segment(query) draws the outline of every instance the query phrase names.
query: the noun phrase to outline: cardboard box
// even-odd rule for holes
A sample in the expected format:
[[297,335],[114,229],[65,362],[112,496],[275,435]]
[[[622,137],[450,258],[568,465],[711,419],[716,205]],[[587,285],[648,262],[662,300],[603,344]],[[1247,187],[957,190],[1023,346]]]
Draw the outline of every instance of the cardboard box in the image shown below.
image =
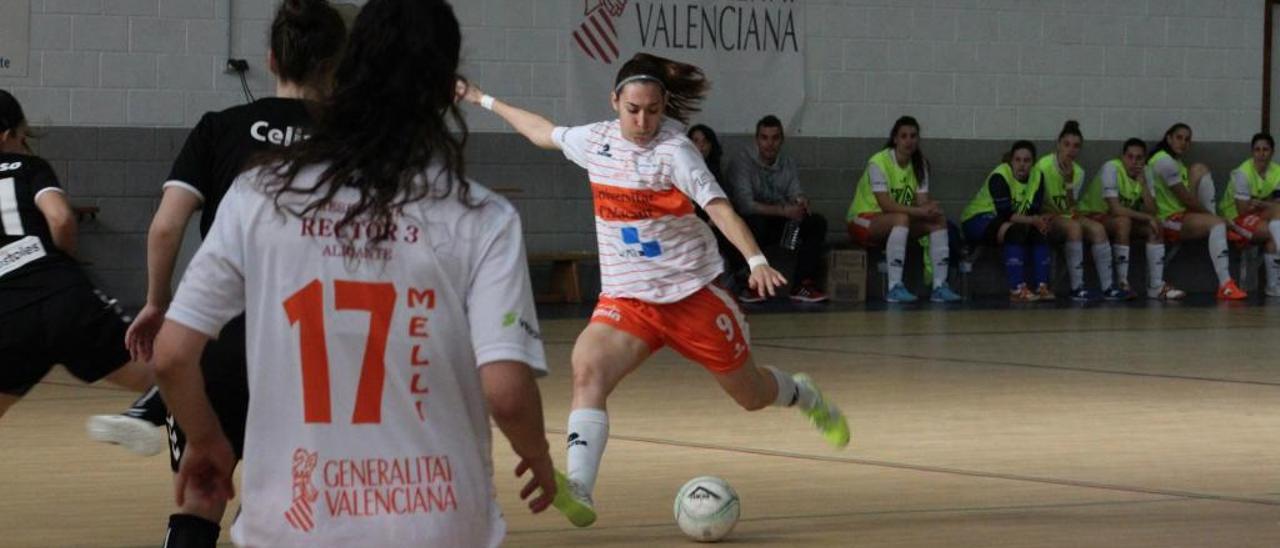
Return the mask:
[[858,249],[832,249],[827,256],[827,271],[825,289],[828,295],[833,301],[844,302],[862,302],[866,300],[867,257],[865,251]]

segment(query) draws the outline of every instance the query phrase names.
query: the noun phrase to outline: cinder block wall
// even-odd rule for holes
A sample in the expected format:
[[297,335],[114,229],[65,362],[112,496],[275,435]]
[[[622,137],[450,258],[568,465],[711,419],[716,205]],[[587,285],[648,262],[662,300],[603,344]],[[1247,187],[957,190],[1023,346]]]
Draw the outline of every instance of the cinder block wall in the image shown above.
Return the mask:
[[[865,160],[881,145],[894,117],[911,113],[923,122],[926,151],[934,165],[934,194],[955,216],[1012,139],[1029,137],[1046,148],[1066,118],[1079,119],[1088,139],[1081,163],[1092,173],[1130,135],[1154,140],[1175,120],[1193,125],[1197,142],[1190,159],[1209,163],[1220,181],[1247,155],[1247,138],[1260,127],[1263,3],[1250,0],[938,0],[808,0],[802,3],[806,18],[806,107],[789,131],[785,150],[801,161],[804,182],[819,211],[830,217],[833,239],[843,237],[842,218]],[[221,72],[227,55],[228,7],[233,7],[231,55],[250,60],[249,87],[258,96],[271,94],[273,83],[264,68],[267,30],[276,2],[262,0],[33,0],[31,69],[26,77],[0,77],[0,87],[16,93],[43,137],[36,146],[53,163],[77,204],[99,204],[101,217],[84,225],[83,251],[96,278],[127,305],[143,301],[145,232],[171,161],[200,114],[244,102],[239,78]],[[569,21],[579,16],[582,3],[568,0],[459,0],[453,3],[464,28],[464,72],[494,94],[568,124],[588,122],[563,119]],[[505,190],[523,214],[530,250],[591,249],[595,243],[585,175],[556,153],[534,149],[485,111],[471,110],[470,175],[489,186]],[[748,143],[751,127],[732,127],[706,119],[724,135],[729,153]]]

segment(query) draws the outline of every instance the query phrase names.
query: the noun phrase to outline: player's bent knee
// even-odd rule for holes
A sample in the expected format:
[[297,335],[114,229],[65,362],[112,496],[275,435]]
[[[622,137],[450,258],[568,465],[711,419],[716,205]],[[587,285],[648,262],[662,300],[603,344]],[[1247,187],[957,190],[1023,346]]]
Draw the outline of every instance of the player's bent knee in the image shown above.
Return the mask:
[[604,385],[606,381],[606,377],[603,368],[598,361],[590,360],[579,360],[575,359],[573,362],[573,368],[572,377],[575,388],[587,388],[600,387]]

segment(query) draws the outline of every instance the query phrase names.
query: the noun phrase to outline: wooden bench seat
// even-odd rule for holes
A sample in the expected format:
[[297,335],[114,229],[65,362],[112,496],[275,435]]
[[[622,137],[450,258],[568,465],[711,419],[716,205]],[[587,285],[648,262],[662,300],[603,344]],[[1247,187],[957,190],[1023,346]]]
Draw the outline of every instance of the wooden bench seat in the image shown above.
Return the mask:
[[582,295],[578,266],[580,262],[598,260],[598,254],[593,251],[566,251],[562,252],[531,253],[528,258],[530,263],[551,263],[550,288],[548,292],[535,294],[536,303],[582,303]]

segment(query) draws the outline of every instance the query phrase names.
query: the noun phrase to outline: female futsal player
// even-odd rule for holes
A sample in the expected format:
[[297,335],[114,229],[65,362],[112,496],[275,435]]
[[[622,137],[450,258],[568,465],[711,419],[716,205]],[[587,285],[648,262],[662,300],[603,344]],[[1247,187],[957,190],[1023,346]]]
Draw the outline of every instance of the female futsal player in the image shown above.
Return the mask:
[[1076,209],[1076,193],[1084,186],[1085,172],[1075,161],[1084,142],[1078,122],[1069,119],[1064,125],[1057,139],[1055,151],[1040,158],[1033,168],[1032,178],[1039,178],[1045,194],[1044,201],[1045,210],[1053,215],[1050,219],[1050,239],[1063,242],[1070,282],[1070,297],[1077,301],[1095,301],[1098,295],[1084,286],[1084,258],[1083,239],[1088,238],[1104,299],[1110,300],[1129,300],[1135,295],[1115,285],[1111,246],[1104,226],[1091,218],[1079,215]]
[[[984,242],[1002,246],[1011,301],[1018,302],[1051,301],[1055,296],[1049,288],[1050,261],[1047,237],[1050,226],[1049,215],[1042,213],[1043,192],[1038,179],[1030,177],[1036,153],[1034,145],[1030,141],[1020,140],[1014,143],[1001,164],[993,170],[963,212],[962,217],[966,238],[971,242]],[[1032,281],[1037,289],[1031,290],[1027,282],[1026,263],[1029,254],[1032,262]]]
[[909,303],[918,300],[902,283],[906,247],[910,237],[929,236],[928,259],[933,263],[933,286],[930,298],[933,302],[948,303],[963,300],[947,285],[947,279],[950,250],[946,218],[939,204],[930,199],[929,165],[920,146],[920,130],[918,122],[913,117],[903,116],[894,123],[885,147],[869,159],[863,174],[856,185],[855,196],[848,210],[846,219],[851,239],[865,247],[885,245],[890,288],[885,299],[893,303]]
[[31,151],[27,142],[29,128],[21,105],[11,93],[0,89],[0,357],[0,416],[35,386],[55,364],[62,364],[72,375],[89,384],[101,379],[138,391],[149,389],[154,375],[143,363],[131,361],[121,339],[128,324],[115,302],[93,287],[74,259],[77,229],[73,213],[51,166]]
[[1165,252],[1163,233],[1156,215],[1155,202],[1146,178],[1146,145],[1141,139],[1131,138],[1123,144],[1121,156],[1107,162],[1101,167],[1097,176],[1084,189],[1077,204],[1077,212],[1104,225],[1114,246],[1115,271],[1119,287],[1128,290],[1130,245],[1134,235],[1146,238],[1145,254],[1147,261],[1148,288],[1157,288],[1150,297],[1159,300],[1177,300],[1185,297],[1185,292],[1165,282],[1163,275]]
[[188,438],[175,489],[180,503],[223,504],[230,495],[235,455],[207,399],[198,362],[203,345],[242,311],[247,316],[249,403],[240,513],[230,534],[238,546],[420,546],[497,547],[506,529],[495,495],[491,456],[490,413],[534,478],[521,493],[535,512],[547,508],[555,494],[555,481],[534,375],[545,371],[518,216],[503,198],[463,178],[465,127],[454,97],[462,35],[451,7],[441,0],[372,0],[363,7],[336,73],[333,95],[309,140],[269,156],[263,165],[240,176],[224,196],[215,223],[184,276],[154,346],[161,391]]
[[750,269],[749,288],[772,295],[786,280],[769,265],[742,219],[737,216],[681,125],[697,107],[709,85],[697,67],[642,53],[628,60],[618,72],[609,99],[619,118],[578,127],[557,127],[547,119],[490,97],[474,85],[460,84],[465,99],[495,112],[534,144],[542,148],[563,150],[566,158],[587,169],[593,193],[603,289],[588,327],[580,335],[571,354],[574,374],[572,411],[568,421],[568,481],[561,479],[571,497],[557,497],[557,506],[577,526],[589,526],[596,518],[591,497],[609,431],[606,399],[620,381],[665,344],[709,370],[725,392],[748,411],[770,406],[799,406],[831,443],[841,448],[850,440],[847,422],[837,407],[825,401],[811,379],[802,373],[792,376],[771,367],[758,367],[752,362],[746,321],[730,293],[712,284],[723,268],[711,231],[694,214],[693,199],[747,259]]
[[[130,351],[139,359],[150,360],[153,340],[171,303],[171,279],[185,228],[197,210],[203,210],[200,223],[201,238],[208,236],[224,195],[255,154],[300,142],[312,131],[313,111],[328,94],[332,73],[346,40],[346,24],[326,0],[286,0],[279,6],[271,27],[268,66],[277,79],[276,96],[218,112],[206,113],[189,136],[170,173],[148,234],[148,300],[130,327],[126,339]],[[237,458],[243,456],[246,414],[249,404],[249,387],[246,379],[245,318],[241,315],[228,323],[201,356],[204,387]],[[167,547],[210,546],[217,540],[225,505],[216,501],[205,507],[203,499],[191,498],[168,520]],[[93,417],[89,424],[91,436],[108,441],[125,442],[147,428],[141,417],[155,416],[155,407],[164,407],[157,394],[142,399],[122,415]],[[173,472],[178,472],[187,440],[184,424],[170,424],[170,459]]]
[[[1192,143],[1192,129],[1184,123],[1176,123],[1168,129],[1148,160],[1148,167],[1158,214],[1164,234],[1163,240],[1170,243],[1203,238],[1208,240],[1208,249],[1219,284],[1217,295],[1218,300],[1242,300],[1247,298],[1247,293],[1240,289],[1230,275],[1226,222],[1214,213],[1214,182],[1206,165],[1197,163],[1188,168],[1182,160]],[[1148,288],[1148,295],[1156,299],[1161,288]]]

